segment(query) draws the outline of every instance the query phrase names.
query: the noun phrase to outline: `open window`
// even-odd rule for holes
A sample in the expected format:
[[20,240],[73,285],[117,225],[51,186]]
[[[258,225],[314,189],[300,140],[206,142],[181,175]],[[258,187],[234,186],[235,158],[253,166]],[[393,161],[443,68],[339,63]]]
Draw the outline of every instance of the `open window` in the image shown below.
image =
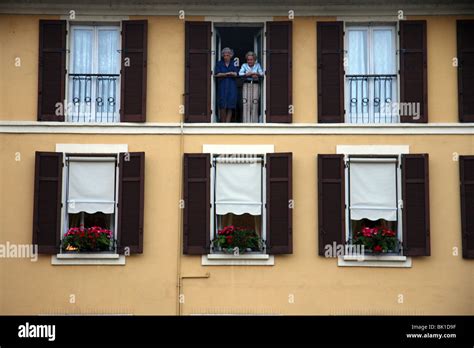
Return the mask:
[[[255,80],[247,82],[249,75],[240,82],[239,77],[225,76],[233,82],[228,84],[238,83],[236,92],[235,84],[232,89],[237,98],[235,108],[231,115],[233,122],[255,123],[268,122],[291,123],[293,110],[292,97],[292,21],[271,21],[264,23],[218,23],[195,21],[187,21],[185,25],[185,122],[196,123],[218,122],[222,120],[219,110],[217,91],[223,85],[222,80],[218,82],[214,73],[215,68],[219,61],[222,49],[226,47],[233,49],[237,59],[226,65],[225,71],[234,73],[245,64],[245,52],[250,51],[255,51],[261,70],[259,74],[251,72]],[[224,86],[222,96],[229,89]],[[250,117],[244,117],[247,109],[249,113]],[[256,64],[251,69],[259,70]],[[252,82],[252,88],[246,87]],[[235,106],[233,101],[230,105]],[[226,117],[226,121],[231,117]]]
[[[257,59],[254,64],[260,66],[263,72],[265,69],[265,63],[263,57],[263,39],[264,23],[214,23],[215,53],[212,65],[214,69],[223,58],[221,54],[223,48],[231,48],[234,54],[231,63],[235,66],[237,71],[241,71],[242,65],[246,63],[246,53],[250,51],[255,52]],[[245,122],[249,123],[264,123],[264,75],[254,79],[247,79],[238,75],[234,77],[237,89],[236,98],[236,106],[232,113],[231,122],[241,123]],[[223,79],[215,76],[212,100],[214,101],[212,118],[214,122],[223,122],[219,100],[224,97],[220,94],[227,92],[220,86],[226,82]]]

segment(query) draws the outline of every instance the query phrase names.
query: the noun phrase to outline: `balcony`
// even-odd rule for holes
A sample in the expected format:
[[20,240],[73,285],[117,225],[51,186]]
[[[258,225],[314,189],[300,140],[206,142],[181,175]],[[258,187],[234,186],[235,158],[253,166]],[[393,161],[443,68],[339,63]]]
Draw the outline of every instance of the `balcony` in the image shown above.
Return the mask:
[[369,75],[346,75],[346,123],[368,124],[382,123],[399,123],[399,116],[397,98],[397,75],[393,74],[388,75],[378,75],[373,74]]
[[119,98],[120,74],[69,74],[68,77],[68,104],[67,122],[97,123],[110,123],[119,122]]

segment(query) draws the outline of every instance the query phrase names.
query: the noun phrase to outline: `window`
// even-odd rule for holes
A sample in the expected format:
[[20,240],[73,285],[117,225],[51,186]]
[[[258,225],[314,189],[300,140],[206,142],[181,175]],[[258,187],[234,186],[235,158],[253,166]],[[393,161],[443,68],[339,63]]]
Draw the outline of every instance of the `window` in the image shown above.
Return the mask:
[[[236,246],[239,253],[264,252],[269,255],[278,254],[292,254],[292,153],[277,153],[265,149],[268,145],[255,146],[247,145],[204,145],[205,153],[184,153],[183,176],[184,180],[183,195],[183,253],[189,255],[207,255],[213,252],[236,253]],[[229,230],[234,234],[235,228],[229,226],[241,227],[236,234],[237,240],[226,241]],[[221,229],[226,229],[226,233],[218,234]],[[244,240],[244,245],[236,242]],[[237,148],[244,151],[233,151]]]
[[112,122],[146,122],[147,60],[147,20],[125,20],[120,23],[95,24],[85,23],[80,25],[74,20],[67,31],[68,24],[67,20],[39,20],[38,109],[37,121],[84,122],[104,123]]
[[[292,21],[270,21],[263,23],[214,23],[207,21],[185,21],[185,96],[184,120],[189,123],[232,122],[256,123],[263,122],[291,123],[292,119]],[[220,73],[238,73],[245,62],[246,51],[255,51],[260,67],[250,62],[255,80],[247,83],[236,77],[224,76],[212,76],[214,71],[218,71],[216,75]],[[226,47],[233,49],[239,59],[216,70],[221,54],[220,50]],[[224,94],[231,90],[229,99],[220,105],[217,90]],[[237,91],[234,89],[237,82]]]
[[119,122],[120,90],[120,37],[119,26],[101,26],[71,25],[68,83],[68,100],[69,106],[67,122]]
[[462,250],[463,258],[470,259],[474,259],[474,214],[472,213],[474,210],[474,156],[459,156],[460,172],[460,183],[461,205],[461,220],[462,242]]
[[[254,64],[256,72],[259,66],[263,75],[265,63],[263,57],[263,39],[264,23],[214,23],[215,40],[214,44],[216,48],[215,60],[213,66],[215,76],[214,81],[213,98],[214,102],[213,113],[214,122],[260,123],[264,122],[263,114],[264,90],[264,76],[262,75],[253,80],[247,79],[239,75],[243,65],[247,63],[246,57],[246,53],[250,51],[254,52],[257,58]],[[223,58],[221,54],[223,48],[231,48],[233,52],[231,63],[235,68],[237,75],[234,79],[236,86],[236,103],[229,120],[226,120],[226,111],[221,109],[225,105],[226,99],[232,99],[233,95],[229,95],[227,79],[216,76],[219,67],[223,62]]]
[[[115,251],[116,225],[117,180],[116,176],[117,160],[115,155],[105,157],[70,155],[66,157],[64,173],[65,183],[64,201],[65,211],[63,230],[61,237],[61,251]],[[85,239],[80,237],[81,233],[85,234]]]
[[[105,251],[114,251],[118,254],[143,254],[144,188],[145,152],[119,152],[126,150],[123,145],[81,144],[57,144],[57,152],[35,152],[35,180],[33,226],[33,244],[38,244],[38,253],[55,255],[63,251],[86,251],[90,252]],[[73,236],[79,233],[81,238],[87,235],[99,234],[103,237],[98,244],[91,243],[87,240],[80,240],[70,248],[66,250],[70,244],[64,235],[73,228]],[[80,153],[76,150],[84,147],[90,150],[89,154]],[[107,258],[111,255],[103,255]]]
[[[373,252],[386,254],[403,251],[403,256],[430,256],[429,175],[429,156],[425,154],[409,154],[408,146],[384,145],[337,145],[337,154],[318,154],[318,161],[318,249],[319,256],[330,257],[341,256],[340,251],[347,253],[362,253],[362,247],[354,249],[352,244],[364,246],[364,253],[368,248]],[[376,237],[369,240],[360,237],[356,244],[354,238],[364,227],[368,238],[377,233]],[[390,245],[377,243],[371,243],[382,239],[378,237],[396,237]],[[350,252],[343,247],[351,246]],[[375,244],[382,247],[374,250]],[[390,241],[382,238],[386,243]]]
[[391,156],[385,157],[375,156],[349,156],[346,165],[346,184],[347,188],[346,201],[346,216],[348,223],[346,239],[349,244],[364,246],[364,253],[389,253],[396,254],[400,253],[401,229],[401,210],[399,206],[399,200],[401,196],[400,187],[400,181],[401,175],[398,157]]
[[398,93],[396,51],[396,27],[392,25],[351,25],[346,25],[345,45],[347,64],[345,68],[345,106],[347,123],[399,123],[398,108]]
[[214,155],[213,160],[211,179],[212,200],[211,219],[211,230],[212,252],[229,252],[236,253],[263,252],[265,248],[264,242],[266,238],[264,221],[263,216],[265,216],[264,199],[265,184],[263,180],[264,176],[264,156],[252,155]]

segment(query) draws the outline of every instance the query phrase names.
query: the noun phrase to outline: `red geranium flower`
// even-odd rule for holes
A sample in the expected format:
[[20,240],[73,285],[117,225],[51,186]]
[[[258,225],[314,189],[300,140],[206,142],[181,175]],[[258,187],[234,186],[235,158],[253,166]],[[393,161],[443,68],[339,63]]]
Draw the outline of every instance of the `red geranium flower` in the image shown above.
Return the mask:
[[374,245],[373,251],[377,253],[382,252],[383,250],[383,249],[380,245],[376,245],[375,247]]

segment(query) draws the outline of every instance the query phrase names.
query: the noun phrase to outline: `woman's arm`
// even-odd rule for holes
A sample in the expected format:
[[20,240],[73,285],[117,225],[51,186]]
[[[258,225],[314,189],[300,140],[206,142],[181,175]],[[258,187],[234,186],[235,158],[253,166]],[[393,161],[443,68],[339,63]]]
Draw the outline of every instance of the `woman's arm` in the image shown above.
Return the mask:
[[244,63],[241,68],[239,72],[239,76],[243,76],[245,75],[246,67],[246,63]]

